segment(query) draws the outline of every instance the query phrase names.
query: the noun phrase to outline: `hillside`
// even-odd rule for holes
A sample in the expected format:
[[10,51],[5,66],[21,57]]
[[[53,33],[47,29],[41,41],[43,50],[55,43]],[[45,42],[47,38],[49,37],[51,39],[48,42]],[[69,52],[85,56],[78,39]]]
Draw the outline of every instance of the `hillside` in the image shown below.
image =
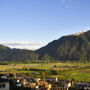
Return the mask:
[[11,53],[11,49],[5,46],[1,45],[0,46],[0,61],[7,59],[8,60]]
[[49,57],[54,59],[55,60],[90,60],[90,53],[89,55],[90,51],[90,31],[86,31],[88,32],[84,32],[79,34],[74,34],[66,36],[64,36],[57,40],[55,40],[48,44],[48,45],[37,50],[36,52],[39,53],[40,57],[41,60],[43,57],[49,56]]
[[62,37],[57,40],[55,40],[51,42],[46,46],[39,49],[35,51],[26,50],[22,49],[11,49],[5,46],[1,45],[0,46],[0,61],[27,61],[42,60],[61,60],[59,61],[68,60],[73,60],[71,61],[78,60],[85,60],[83,61],[87,60],[90,61],[90,53],[89,55],[90,51],[90,31],[86,31],[88,32],[79,33],[65,36]]
[[1,45],[0,46],[0,61],[28,61],[37,60],[38,58],[38,54],[35,54],[33,51],[21,49],[11,49],[5,46]]

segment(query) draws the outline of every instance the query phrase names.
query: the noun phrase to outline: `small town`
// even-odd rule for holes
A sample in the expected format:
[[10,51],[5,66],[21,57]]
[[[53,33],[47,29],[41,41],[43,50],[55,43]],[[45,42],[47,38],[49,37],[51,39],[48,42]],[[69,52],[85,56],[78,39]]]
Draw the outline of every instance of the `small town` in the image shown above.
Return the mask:
[[31,77],[29,75],[29,77],[24,74],[19,74],[21,75],[15,74],[0,74],[0,88],[5,88],[5,84],[3,83],[8,82],[9,84],[9,90],[90,90],[90,82],[85,82],[75,81],[73,78],[71,81],[67,80],[60,80],[57,78],[47,78],[37,77],[39,78]]
[[90,0],[0,0],[0,90],[90,90]]

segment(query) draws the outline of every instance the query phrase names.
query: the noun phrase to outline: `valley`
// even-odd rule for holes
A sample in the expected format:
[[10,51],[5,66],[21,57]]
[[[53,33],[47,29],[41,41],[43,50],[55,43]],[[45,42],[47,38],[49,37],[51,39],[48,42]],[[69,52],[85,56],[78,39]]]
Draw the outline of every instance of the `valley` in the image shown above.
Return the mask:
[[56,77],[62,80],[70,80],[74,78],[76,81],[88,81],[89,83],[90,79],[90,63],[85,63],[87,64],[82,63],[68,62],[60,62],[46,63],[42,63],[38,62],[40,63],[27,63],[25,64],[21,63],[17,64],[16,62],[16,64],[14,63],[6,65],[0,65],[0,73],[5,73],[10,74],[8,73],[12,74],[14,73],[23,74],[21,73],[27,74],[33,77],[44,77],[42,78],[47,77]]

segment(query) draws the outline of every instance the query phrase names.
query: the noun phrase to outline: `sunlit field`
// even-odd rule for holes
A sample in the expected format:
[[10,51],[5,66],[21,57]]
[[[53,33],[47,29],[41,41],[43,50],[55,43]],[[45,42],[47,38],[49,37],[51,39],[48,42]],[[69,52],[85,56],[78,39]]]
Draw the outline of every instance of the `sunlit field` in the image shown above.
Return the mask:
[[75,79],[77,81],[88,81],[89,83],[90,79],[90,64],[88,63],[79,63],[71,62],[73,63],[69,62],[64,62],[66,63],[62,62],[57,62],[53,63],[29,63],[25,64],[19,63],[20,64],[16,63],[16,64],[11,63],[3,65],[0,65],[0,73],[16,73],[20,74],[23,73],[28,75],[32,77],[44,77],[42,78],[47,77],[57,77],[62,80],[68,80]]

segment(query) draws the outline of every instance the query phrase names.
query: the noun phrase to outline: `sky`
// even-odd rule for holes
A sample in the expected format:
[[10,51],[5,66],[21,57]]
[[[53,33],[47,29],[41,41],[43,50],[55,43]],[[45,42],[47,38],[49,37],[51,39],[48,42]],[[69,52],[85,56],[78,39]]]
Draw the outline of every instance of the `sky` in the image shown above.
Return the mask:
[[[0,0],[0,44],[5,44],[3,45],[9,46],[13,48],[23,48],[36,49],[41,47],[54,40],[59,38],[64,35],[67,35],[83,31],[89,30],[90,28],[90,0]],[[33,44],[34,42],[34,46]]]

